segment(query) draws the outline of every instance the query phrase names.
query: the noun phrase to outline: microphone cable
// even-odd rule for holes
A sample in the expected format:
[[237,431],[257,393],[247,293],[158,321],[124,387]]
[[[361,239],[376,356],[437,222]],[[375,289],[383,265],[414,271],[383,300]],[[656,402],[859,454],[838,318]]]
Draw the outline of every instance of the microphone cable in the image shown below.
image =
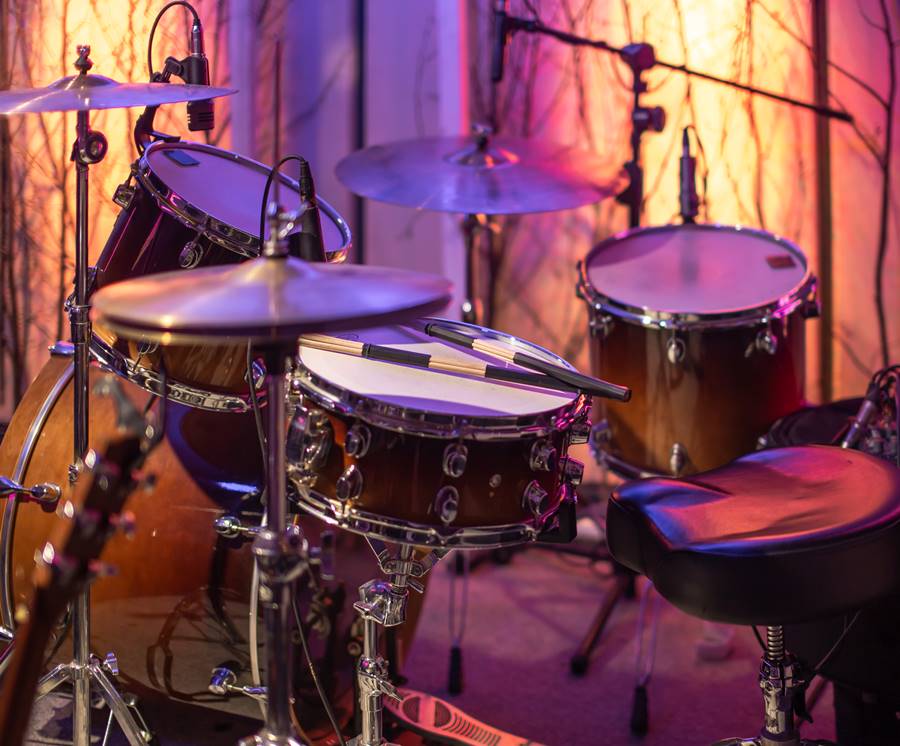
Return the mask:
[[195,22],[200,22],[200,17],[196,9],[190,3],[185,0],[174,0],[165,5],[157,14],[151,27],[149,34],[147,56],[148,69],[151,79],[155,74],[152,59],[152,52],[154,36],[159,23],[167,11],[173,7],[180,6],[186,8],[193,16]]

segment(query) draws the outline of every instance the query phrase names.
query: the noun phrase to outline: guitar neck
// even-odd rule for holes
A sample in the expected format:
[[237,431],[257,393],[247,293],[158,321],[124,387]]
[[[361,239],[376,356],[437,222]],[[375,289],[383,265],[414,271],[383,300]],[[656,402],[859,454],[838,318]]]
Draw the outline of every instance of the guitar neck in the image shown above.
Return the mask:
[[22,743],[29,725],[35,691],[43,669],[45,653],[56,623],[65,608],[49,589],[37,589],[29,606],[29,620],[17,629],[13,645],[12,658],[4,675],[4,685],[0,694],[0,741],[5,746],[17,746]]

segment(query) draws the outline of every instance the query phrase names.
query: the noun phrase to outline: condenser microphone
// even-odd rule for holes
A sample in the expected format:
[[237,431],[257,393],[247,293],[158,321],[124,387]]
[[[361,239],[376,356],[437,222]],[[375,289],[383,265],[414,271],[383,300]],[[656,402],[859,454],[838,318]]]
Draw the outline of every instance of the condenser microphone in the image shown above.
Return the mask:
[[[210,86],[209,64],[204,49],[203,32],[199,17],[195,16],[190,33],[190,54],[184,61],[184,76],[185,83]],[[193,131],[205,131],[214,129],[214,101],[210,99],[188,102],[187,107],[188,130]]]
[[494,10],[494,36],[492,52],[491,77],[494,83],[499,83],[503,80],[506,49],[508,38],[507,4],[506,0],[497,0]]
[[682,154],[680,160],[680,213],[684,223],[693,224],[698,213],[699,201],[696,189],[696,158],[691,156],[688,130],[686,126],[683,131],[682,146]]
[[315,262],[325,262],[326,256],[320,213],[310,166],[306,159],[300,159],[299,189],[301,201],[307,205],[299,219],[299,232],[290,235],[288,240],[290,254],[306,261]]

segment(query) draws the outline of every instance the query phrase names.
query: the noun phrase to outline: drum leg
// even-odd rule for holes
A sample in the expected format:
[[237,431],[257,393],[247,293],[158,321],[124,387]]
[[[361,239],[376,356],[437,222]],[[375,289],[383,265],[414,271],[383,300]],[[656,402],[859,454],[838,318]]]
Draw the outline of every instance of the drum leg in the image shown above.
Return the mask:
[[585,675],[589,666],[591,654],[611,615],[619,601],[624,598],[633,598],[635,594],[635,578],[634,574],[614,563],[614,583],[612,588],[606,593],[596,616],[584,639],[576,652],[570,660],[570,668],[572,673],[577,676]]

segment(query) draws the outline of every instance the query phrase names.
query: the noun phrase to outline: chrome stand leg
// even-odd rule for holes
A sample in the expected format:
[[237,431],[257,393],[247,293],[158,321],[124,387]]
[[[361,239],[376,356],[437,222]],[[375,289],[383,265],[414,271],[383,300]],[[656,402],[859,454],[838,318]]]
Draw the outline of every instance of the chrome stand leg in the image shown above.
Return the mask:
[[298,526],[287,526],[286,472],[284,447],[286,442],[284,409],[285,395],[285,363],[292,351],[290,347],[275,347],[265,350],[266,364],[269,374],[267,378],[267,440],[268,444],[267,475],[266,528],[259,531],[253,545],[260,578],[260,590],[265,636],[267,691],[266,723],[259,733],[241,741],[241,746],[301,746],[301,740],[291,721],[292,677],[291,596],[294,581],[307,568],[303,539]]
[[[78,111],[76,123],[76,138],[72,154],[76,170],[75,292],[69,310],[69,317],[74,348],[73,434],[73,462],[68,470],[71,484],[77,481],[89,443],[89,386],[91,329],[88,300],[89,290],[88,248],[89,236],[89,166],[103,160],[108,148],[104,135],[90,129],[89,111]],[[141,727],[101,666],[106,666],[116,675],[115,657],[109,657],[103,665],[90,653],[90,592],[87,587],[74,602],[72,613],[73,661],[55,668],[42,679],[38,686],[38,697],[44,696],[65,681],[72,681],[74,691],[73,712],[73,746],[91,746],[91,684],[96,683],[131,746],[145,746],[153,737],[146,727]],[[79,57],[75,64],[80,74],[86,74],[92,66],[89,56],[90,46],[78,46]]]

